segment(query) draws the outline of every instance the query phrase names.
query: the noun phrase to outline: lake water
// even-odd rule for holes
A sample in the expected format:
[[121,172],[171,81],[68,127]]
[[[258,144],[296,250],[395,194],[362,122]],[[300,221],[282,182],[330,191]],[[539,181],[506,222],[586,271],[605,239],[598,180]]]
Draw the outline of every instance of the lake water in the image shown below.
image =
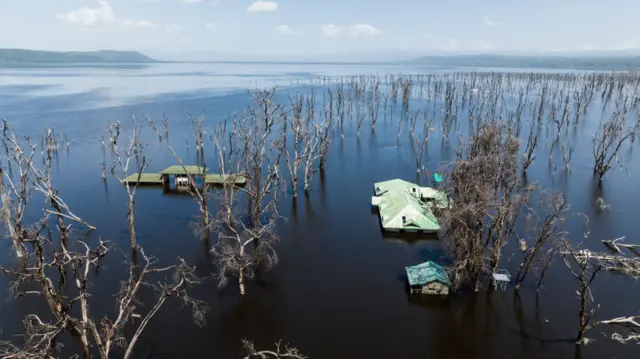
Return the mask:
[[[369,209],[373,183],[394,178],[415,181],[415,165],[405,146],[397,146],[397,119],[379,120],[374,134],[365,125],[358,139],[353,128],[333,137],[325,175],[316,175],[310,195],[280,200],[279,211],[288,219],[279,226],[279,266],[248,283],[246,299],[240,300],[235,286],[219,289],[211,282],[195,287],[191,296],[207,301],[211,309],[204,329],[192,325],[189,313],[169,304],[154,318],[139,348],[140,357],[162,356],[167,358],[238,357],[242,338],[252,339],[258,348],[271,348],[278,339],[291,343],[311,358],[638,358],[640,347],[613,343],[595,330],[588,335],[597,341],[586,347],[577,347],[567,340],[577,331],[578,313],[577,285],[560,261],[554,263],[539,295],[526,282],[522,290],[491,291],[485,287],[477,294],[464,289],[444,301],[409,298],[405,286],[404,267],[445,257],[440,240],[414,241],[382,235],[378,216]],[[311,80],[318,84],[324,76],[340,77],[359,74],[418,73],[452,70],[416,68],[387,65],[253,64],[165,64],[146,66],[0,69],[0,118],[4,117],[13,131],[38,139],[48,126],[72,140],[68,150],[61,150],[54,164],[54,181],[71,210],[98,228],[87,240],[106,239],[127,249],[126,192],[110,175],[105,186],[101,179],[99,162],[104,158],[99,143],[109,121],[120,120],[127,129],[131,116],[170,119],[171,139],[185,162],[196,162],[188,113],[205,116],[207,127],[251,103],[246,90],[278,85],[281,99],[289,92],[306,90]],[[552,174],[547,161],[550,142],[541,143],[539,155],[529,171],[528,181],[538,181],[542,187],[564,190],[573,211],[586,214],[590,220],[586,246],[603,251],[600,240],[626,236],[632,244],[640,227],[637,216],[640,193],[636,177],[640,172],[636,143],[621,150],[629,173],[611,170],[600,189],[592,178],[591,139],[595,126],[591,122],[571,137],[575,148],[571,175],[560,170]],[[198,213],[198,206],[189,196],[170,196],[155,188],[139,188],[136,200],[136,227],[139,244],[163,263],[172,263],[178,255],[207,275],[215,270],[206,245],[195,237],[188,224]],[[593,288],[599,306],[598,319],[637,314],[640,291],[636,281],[604,273]],[[0,305],[2,338],[22,333],[21,320],[28,313],[42,310],[41,297],[12,299],[8,291]],[[114,259],[92,283],[92,308],[96,313],[114,307],[111,297],[126,267]],[[158,171],[175,162],[148,130],[146,155],[152,162],[149,170]],[[440,162],[453,159],[453,155],[436,134],[428,145],[427,168],[436,170]],[[5,265],[12,261],[10,240],[0,242]],[[612,212],[596,212],[595,200],[602,196],[612,207]],[[502,266],[514,273],[518,263],[504,256]],[[28,211],[30,221],[40,216],[41,207]],[[0,288],[8,288],[7,277],[0,277]],[[153,303],[153,297],[142,297],[142,302]],[[74,342],[66,346],[73,352]]]

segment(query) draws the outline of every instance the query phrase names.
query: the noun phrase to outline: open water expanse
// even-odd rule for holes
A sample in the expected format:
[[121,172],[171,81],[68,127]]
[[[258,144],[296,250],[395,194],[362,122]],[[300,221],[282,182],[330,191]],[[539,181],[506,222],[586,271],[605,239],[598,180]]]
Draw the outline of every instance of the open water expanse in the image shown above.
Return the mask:
[[[493,291],[486,285],[477,293],[465,288],[444,300],[408,297],[404,267],[428,260],[447,261],[441,240],[423,240],[382,235],[377,214],[371,210],[372,183],[395,178],[416,181],[414,158],[406,146],[397,144],[397,117],[379,120],[373,133],[366,123],[358,137],[352,123],[343,134],[333,133],[325,173],[314,176],[311,194],[280,198],[278,210],[287,220],[279,223],[278,266],[248,282],[246,298],[240,300],[235,283],[220,289],[212,280],[193,288],[191,295],[210,304],[205,327],[194,326],[189,313],[174,303],[166,305],[151,323],[138,350],[140,358],[239,358],[242,338],[250,339],[260,348],[271,348],[280,338],[313,358],[640,358],[640,345],[614,343],[596,329],[588,334],[595,342],[583,348],[572,344],[578,325],[577,283],[560,260],[554,262],[539,294],[531,280],[519,290]],[[141,66],[0,69],[0,115],[17,134],[31,136],[38,144],[47,127],[70,139],[70,146],[62,146],[52,166],[54,183],[73,212],[98,228],[85,239],[94,244],[100,239],[112,241],[126,252],[128,247],[127,196],[124,187],[109,174],[106,184],[101,179],[99,162],[105,158],[99,143],[110,121],[120,121],[126,131],[132,117],[169,118],[170,140],[187,165],[197,163],[189,114],[205,116],[206,128],[252,104],[247,90],[278,85],[277,98],[284,102],[288,93],[307,91],[312,82],[318,87],[323,76],[340,77],[362,74],[419,74],[456,70],[440,68],[415,68],[391,65],[281,64],[162,64]],[[588,215],[588,238],[580,237],[584,231],[579,220],[570,228],[576,241],[584,241],[584,245],[602,252],[601,240],[626,236],[628,243],[639,243],[640,164],[637,141],[620,150],[627,170],[611,169],[600,187],[592,177],[591,141],[600,117],[597,110],[570,136],[575,149],[569,174],[547,160],[551,141],[541,139],[538,157],[529,169],[527,180],[539,182],[541,188],[563,190],[572,211]],[[191,197],[164,194],[160,188],[139,188],[136,198],[136,228],[139,244],[162,263],[174,263],[177,255],[196,267],[202,276],[216,272],[209,245],[196,237],[189,224],[198,214],[198,206]],[[626,277],[603,273],[593,287],[600,319],[637,314],[640,309],[640,284]],[[0,275],[0,338],[18,340],[25,314],[44,310],[42,297],[11,298],[7,277]],[[127,268],[123,261],[109,260],[91,284],[91,306],[96,313],[113,310],[113,296]],[[425,165],[430,172],[454,158],[454,151],[443,144],[437,129],[428,143]],[[159,171],[174,163],[171,155],[145,127],[146,157],[151,160],[150,171]],[[10,267],[15,260],[10,240],[0,241],[0,263]],[[505,247],[501,266],[515,274],[519,260],[510,260],[516,246]],[[35,220],[43,213],[40,197],[31,204],[24,221]],[[611,211],[596,211],[596,199],[601,196],[611,207]],[[212,142],[205,142],[205,156],[214,157]],[[74,353],[74,342],[68,343],[62,358]],[[154,303],[150,293],[141,302]]]

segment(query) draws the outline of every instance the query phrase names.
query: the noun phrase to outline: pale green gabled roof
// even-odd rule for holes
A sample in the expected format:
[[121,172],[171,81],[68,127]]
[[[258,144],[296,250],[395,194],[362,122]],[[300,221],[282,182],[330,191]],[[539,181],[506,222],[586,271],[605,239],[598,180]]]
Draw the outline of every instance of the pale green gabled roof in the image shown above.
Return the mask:
[[197,166],[186,166],[174,165],[176,166],[171,166],[160,172],[160,174],[165,175],[170,175],[189,174],[196,175],[205,173],[205,169],[203,167]]
[[[440,229],[437,219],[431,210],[430,205],[425,203],[418,198],[421,196],[427,198],[433,198],[438,206],[446,206],[446,195],[440,191],[426,187],[419,187],[412,183],[398,179],[373,184],[375,192],[380,199],[378,205],[382,226],[386,229],[418,229],[435,232]],[[407,220],[403,223],[402,217]]]
[[440,265],[430,261],[428,261],[415,266],[409,266],[405,268],[410,286],[423,285],[436,281],[449,286],[452,284],[444,268]]

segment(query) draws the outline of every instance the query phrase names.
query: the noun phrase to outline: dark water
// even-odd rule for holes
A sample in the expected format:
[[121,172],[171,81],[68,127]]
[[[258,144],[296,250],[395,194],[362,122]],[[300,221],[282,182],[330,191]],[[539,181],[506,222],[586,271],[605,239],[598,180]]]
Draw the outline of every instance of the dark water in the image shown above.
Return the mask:
[[[279,266],[248,283],[246,299],[240,300],[234,285],[219,290],[212,281],[195,288],[191,295],[208,302],[211,310],[204,328],[193,326],[188,311],[169,303],[153,320],[139,348],[140,357],[192,358],[203,357],[238,358],[242,337],[254,340],[257,346],[271,348],[279,338],[294,345],[311,358],[638,358],[640,347],[612,343],[596,329],[588,335],[597,341],[580,349],[570,341],[576,334],[578,319],[577,285],[560,261],[554,263],[539,295],[532,288],[531,278],[517,294],[511,288],[503,292],[484,289],[477,294],[464,289],[446,300],[409,298],[405,288],[404,267],[428,260],[447,260],[439,240],[410,240],[382,235],[377,215],[369,209],[372,183],[393,178],[416,180],[414,162],[406,145],[397,146],[397,117],[379,120],[374,134],[365,123],[358,139],[353,126],[348,127],[343,138],[337,134],[332,138],[326,174],[315,176],[311,195],[282,199],[278,208],[287,221],[280,223]],[[99,229],[86,239],[94,244],[100,237],[127,249],[126,196],[123,187],[109,176],[106,188],[100,178],[100,134],[105,134],[107,120],[120,120],[125,126],[132,115],[159,118],[164,113],[170,118],[171,140],[186,163],[196,161],[190,124],[185,111],[206,115],[207,126],[250,103],[245,88],[280,85],[282,97],[289,91],[304,91],[300,85],[319,75],[343,76],[361,73],[416,73],[419,69],[392,67],[300,65],[168,64],[139,69],[0,69],[0,111],[14,131],[39,138],[44,128],[51,127],[73,139],[68,152],[63,148],[54,164],[54,181],[71,209]],[[600,189],[592,178],[591,138],[597,125],[597,115],[571,137],[575,148],[571,175],[560,170],[551,175],[548,158],[550,143],[541,143],[538,157],[529,170],[528,181],[538,181],[542,187],[564,190],[573,211],[585,213],[590,220],[585,246],[602,251],[600,240],[627,236],[629,242],[637,244],[639,188],[636,176],[640,171],[636,144],[622,150],[628,173],[611,170]],[[180,255],[205,275],[214,271],[206,244],[195,237],[188,224],[198,213],[197,205],[190,197],[164,195],[159,188],[139,188],[136,200],[136,228],[139,244],[163,263],[172,263]],[[597,281],[593,291],[600,308],[597,319],[638,313],[639,287],[635,281],[604,273]],[[42,310],[41,298],[12,299],[7,291],[0,305],[0,324],[3,339],[22,333],[21,320],[27,313]],[[112,311],[112,295],[127,267],[116,258],[108,262],[91,287],[93,312]],[[159,170],[174,163],[171,157],[146,129],[147,155],[152,161],[150,170]],[[440,162],[453,159],[453,152],[442,144],[437,130],[428,144],[427,169],[436,170]],[[514,274],[519,258],[509,259],[514,248],[508,246],[501,265]],[[602,197],[613,207],[611,212],[596,212],[595,198]],[[5,265],[12,261],[10,241],[0,241]],[[40,213],[36,202],[28,217],[35,220]],[[143,292],[142,302],[153,303],[153,295]],[[8,288],[7,277],[0,277],[0,288]],[[206,143],[207,158],[213,157],[211,143]],[[576,223],[570,229],[579,235],[583,229]],[[73,342],[66,347],[73,353]]]

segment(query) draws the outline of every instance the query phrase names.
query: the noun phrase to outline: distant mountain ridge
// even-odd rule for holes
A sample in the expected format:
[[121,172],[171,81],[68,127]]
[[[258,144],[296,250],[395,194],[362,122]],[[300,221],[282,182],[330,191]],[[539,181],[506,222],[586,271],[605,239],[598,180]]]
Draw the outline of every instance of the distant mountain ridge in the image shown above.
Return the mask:
[[0,65],[48,64],[79,64],[83,63],[90,64],[105,64],[128,63],[155,63],[159,61],[135,51],[124,51],[106,50],[82,52],[78,51],[62,52],[19,49],[0,49]]
[[414,65],[437,66],[468,67],[493,68],[535,68],[558,69],[593,70],[636,70],[640,69],[640,56],[614,56],[610,55],[590,56],[564,55],[508,55],[478,54],[476,55],[433,55],[420,57],[406,62]]

